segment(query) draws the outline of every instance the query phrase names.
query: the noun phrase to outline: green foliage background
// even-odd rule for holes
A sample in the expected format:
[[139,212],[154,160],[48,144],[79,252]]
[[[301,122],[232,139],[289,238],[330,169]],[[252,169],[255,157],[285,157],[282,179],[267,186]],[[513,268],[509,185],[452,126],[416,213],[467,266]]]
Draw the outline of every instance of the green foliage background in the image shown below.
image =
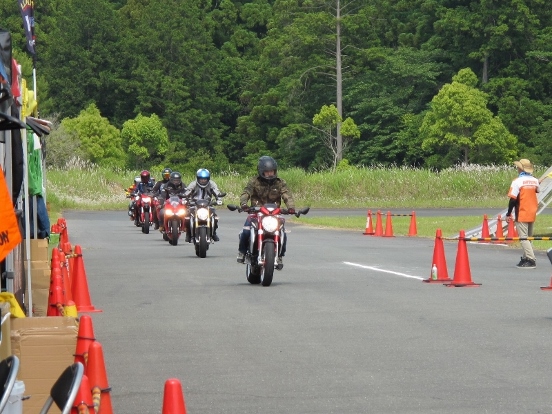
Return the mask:
[[[187,172],[204,166],[216,172],[250,171],[259,155],[270,153],[285,167],[297,167],[313,172],[333,165],[332,154],[311,123],[324,105],[336,105],[336,6],[340,4],[341,44],[343,55],[343,119],[352,118],[361,135],[350,143],[344,154],[350,165],[403,165],[444,169],[459,163],[500,164],[524,156],[543,166],[552,164],[552,29],[552,10],[545,0],[462,1],[456,0],[355,0],[339,3],[335,0],[222,0],[218,1],[144,0],[41,0],[35,3],[39,115],[55,121],[61,128],[48,137],[50,149],[60,156],[48,156],[49,165],[62,167],[71,154],[112,168],[156,168],[168,165]],[[32,62],[25,50],[25,37],[16,0],[0,0],[1,26],[11,31],[14,57],[22,64],[24,77],[31,81]],[[148,145],[133,145],[123,133],[125,123],[142,119],[159,119],[161,138],[149,136]],[[459,91],[455,76],[470,70],[475,81]],[[465,103],[460,111],[446,102]],[[146,132],[134,132],[135,139],[144,142],[140,135]]]

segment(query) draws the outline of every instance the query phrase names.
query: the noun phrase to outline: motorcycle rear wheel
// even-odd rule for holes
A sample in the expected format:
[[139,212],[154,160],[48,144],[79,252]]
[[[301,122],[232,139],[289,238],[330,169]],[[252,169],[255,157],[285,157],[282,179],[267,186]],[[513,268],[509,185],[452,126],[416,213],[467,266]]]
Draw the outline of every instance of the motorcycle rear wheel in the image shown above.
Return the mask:
[[249,283],[252,284],[260,284],[261,280],[260,275],[260,271],[259,266],[253,265],[252,265],[248,263],[246,266],[246,277]]
[[262,286],[270,286],[272,282],[273,278],[275,257],[275,246],[271,243],[266,243],[263,248],[264,264],[261,269],[260,278]]

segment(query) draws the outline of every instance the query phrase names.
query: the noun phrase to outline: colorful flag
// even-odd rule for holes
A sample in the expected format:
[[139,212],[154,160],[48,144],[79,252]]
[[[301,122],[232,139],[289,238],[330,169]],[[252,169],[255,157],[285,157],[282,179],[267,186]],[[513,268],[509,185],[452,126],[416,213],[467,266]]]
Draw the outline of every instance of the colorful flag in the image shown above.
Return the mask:
[[22,240],[22,237],[10,194],[6,183],[3,171],[0,168],[0,216],[2,219],[0,222],[0,261],[4,259]]
[[19,6],[23,20],[23,24],[25,31],[27,42],[27,49],[33,57],[36,55],[35,46],[34,21],[34,0],[18,0]]

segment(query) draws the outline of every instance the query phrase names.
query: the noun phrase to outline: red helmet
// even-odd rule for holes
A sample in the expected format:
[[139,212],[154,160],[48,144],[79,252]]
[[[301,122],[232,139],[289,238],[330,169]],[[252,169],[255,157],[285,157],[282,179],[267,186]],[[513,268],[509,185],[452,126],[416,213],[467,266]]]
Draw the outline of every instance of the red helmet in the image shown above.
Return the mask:
[[150,175],[149,171],[145,170],[143,170],[140,174],[140,176],[141,182],[145,184],[149,183],[150,179]]

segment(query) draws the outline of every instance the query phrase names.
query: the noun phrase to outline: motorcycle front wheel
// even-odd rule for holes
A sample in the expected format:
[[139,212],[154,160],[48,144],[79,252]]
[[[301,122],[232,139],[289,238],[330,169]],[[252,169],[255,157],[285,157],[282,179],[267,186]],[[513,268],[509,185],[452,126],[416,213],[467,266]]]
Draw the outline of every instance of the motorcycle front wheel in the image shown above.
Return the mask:
[[178,224],[175,220],[171,224],[171,238],[172,238],[170,242],[173,246],[177,246],[178,242],[179,231]]
[[205,258],[208,247],[207,234],[207,228],[205,227],[200,227],[199,230],[199,239],[198,252],[198,256],[201,258]]
[[149,234],[150,224],[150,212],[145,212],[144,215],[144,222],[142,228],[142,232],[145,234]]
[[260,277],[262,286],[270,286],[272,282],[273,278],[275,257],[275,246],[271,243],[266,243],[263,247],[264,264],[261,269]]

